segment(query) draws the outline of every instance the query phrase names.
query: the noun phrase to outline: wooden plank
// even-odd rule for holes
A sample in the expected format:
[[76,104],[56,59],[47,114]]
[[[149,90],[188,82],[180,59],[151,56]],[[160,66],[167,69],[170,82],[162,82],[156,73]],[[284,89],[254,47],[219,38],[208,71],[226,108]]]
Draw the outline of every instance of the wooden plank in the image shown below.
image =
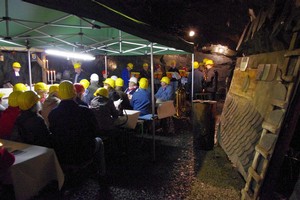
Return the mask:
[[284,109],[286,109],[288,105],[288,102],[276,99],[273,99],[270,101],[271,105]]
[[300,49],[295,49],[297,50],[288,51],[288,52],[284,54],[284,57],[298,56],[300,56]]
[[257,183],[259,185],[260,185],[262,180],[260,175],[251,167],[250,166],[248,171],[249,173],[254,179]]
[[276,134],[278,130],[277,126],[274,125],[268,122],[264,121],[262,125],[263,128],[271,132],[272,133]]
[[269,152],[267,151],[262,147],[258,144],[257,146],[256,144],[255,150],[261,154],[265,159],[269,160]]

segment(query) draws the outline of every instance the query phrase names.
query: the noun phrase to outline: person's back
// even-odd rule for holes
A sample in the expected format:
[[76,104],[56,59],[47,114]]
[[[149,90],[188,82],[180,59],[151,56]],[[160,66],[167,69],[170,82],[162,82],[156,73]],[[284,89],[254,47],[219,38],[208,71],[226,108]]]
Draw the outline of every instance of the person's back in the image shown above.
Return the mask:
[[48,116],[52,109],[56,107],[60,102],[60,99],[58,97],[58,84],[53,84],[49,89],[49,94],[48,96],[42,105],[42,107],[41,114],[44,119],[47,126],[49,126],[48,117]]
[[44,120],[40,114],[38,112],[40,111],[41,107],[39,100],[39,97],[35,92],[31,91],[26,91],[18,96],[18,100],[19,108],[21,109],[21,113],[16,120],[16,126],[17,124],[19,134],[22,141],[22,142],[35,145],[44,146],[51,146],[50,140],[50,133],[47,126],[46,125]]
[[49,123],[49,128],[52,133],[52,138],[53,146],[55,150],[60,161],[65,164],[78,164],[88,160],[93,157],[95,146],[95,140],[97,128],[97,123],[95,117],[90,109],[86,107],[78,105],[73,99],[76,95],[73,87],[72,82],[67,81],[60,83],[59,90],[59,97],[62,99],[59,105],[51,111],[48,117]]
[[[194,89],[194,94],[203,92],[204,75],[200,68],[199,68],[202,64],[195,61],[194,64],[194,85],[193,83]],[[191,92],[192,80],[192,71],[188,76],[188,91]]]
[[112,100],[108,98],[108,91],[104,88],[99,88],[95,93],[95,98],[91,101],[91,105],[90,106],[97,120],[99,129],[102,131],[103,130],[113,130],[114,128],[114,122],[118,117],[119,113],[116,109]]

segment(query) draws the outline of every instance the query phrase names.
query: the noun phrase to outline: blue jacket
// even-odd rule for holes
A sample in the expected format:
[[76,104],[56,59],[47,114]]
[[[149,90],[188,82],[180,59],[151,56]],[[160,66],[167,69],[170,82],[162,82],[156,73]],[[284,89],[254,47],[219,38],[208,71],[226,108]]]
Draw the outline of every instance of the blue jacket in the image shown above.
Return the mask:
[[161,87],[160,87],[155,95],[155,98],[158,99],[162,100],[163,101],[173,100],[174,92],[172,86],[168,85],[165,88]]
[[151,99],[151,95],[149,91],[145,89],[138,88],[134,94],[133,93],[132,98],[130,102],[132,107],[133,107],[133,110],[137,110],[140,111],[140,116],[142,116],[150,113]]
[[123,89],[126,89],[129,85],[130,73],[126,67],[124,68],[123,69],[121,73],[121,78],[124,80],[124,84]]

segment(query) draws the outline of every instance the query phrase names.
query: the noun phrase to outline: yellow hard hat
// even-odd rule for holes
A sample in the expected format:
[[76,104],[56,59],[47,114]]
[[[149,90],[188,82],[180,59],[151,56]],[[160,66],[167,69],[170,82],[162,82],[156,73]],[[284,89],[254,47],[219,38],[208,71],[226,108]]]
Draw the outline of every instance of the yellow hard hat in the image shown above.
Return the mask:
[[161,82],[163,82],[167,84],[170,84],[170,79],[166,76],[164,77],[162,77]]
[[23,92],[28,90],[26,86],[22,83],[16,83],[13,87],[13,91],[19,91]]
[[204,58],[202,62],[203,62],[205,66],[206,62],[210,59],[207,58]]
[[34,91],[38,93],[42,91],[43,92],[48,92],[48,86],[43,82],[39,82],[35,84],[34,87]]
[[56,92],[58,93],[59,89],[59,84],[54,84],[50,86],[49,90],[49,94]]
[[62,81],[59,85],[59,89],[58,94],[59,98],[63,100],[68,99],[74,98],[76,95],[75,89],[71,81],[64,80],[66,81]]
[[24,92],[18,91],[14,91],[11,93],[10,94],[8,98],[8,105],[12,107],[18,107],[18,96]]
[[141,78],[139,82],[139,87],[142,89],[148,89],[148,79],[146,78]]
[[128,67],[131,69],[133,69],[134,65],[132,63],[128,63],[127,66]]
[[4,93],[0,93],[0,98],[2,98],[5,94]]
[[26,91],[22,93],[18,96],[18,104],[20,109],[23,110],[28,110],[39,101],[39,97],[36,92],[32,91]]
[[115,82],[112,78],[108,78],[102,83],[107,84],[111,87],[114,88],[115,86]]
[[115,86],[123,87],[124,85],[124,80],[121,78],[117,78],[115,82]]
[[175,60],[171,60],[170,65],[176,65],[176,61]]
[[74,63],[73,67],[74,65],[74,69],[80,68],[81,67],[81,63]]
[[101,88],[98,88],[94,94],[94,96],[103,96],[107,98],[109,97],[109,94],[107,89],[103,87],[99,87]]
[[213,60],[210,60],[210,59],[206,61],[205,64],[206,65],[214,65],[214,64]]
[[194,63],[194,69],[198,69],[199,68],[199,64],[196,60]]
[[148,63],[144,63],[143,66],[144,67],[148,67],[149,66]]
[[90,83],[87,79],[82,79],[80,82],[80,84],[82,84],[85,90],[86,89],[89,87]]
[[14,62],[12,65],[13,68],[21,68],[21,66],[19,62]]

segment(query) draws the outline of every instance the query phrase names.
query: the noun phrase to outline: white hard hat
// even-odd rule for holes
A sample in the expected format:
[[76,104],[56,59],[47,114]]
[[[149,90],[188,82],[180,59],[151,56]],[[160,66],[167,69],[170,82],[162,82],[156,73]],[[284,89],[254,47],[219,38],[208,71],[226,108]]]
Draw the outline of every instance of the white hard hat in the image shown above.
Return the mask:
[[111,76],[112,79],[115,80],[119,77],[116,76],[115,75]]
[[135,77],[131,77],[129,80],[129,82],[135,82],[133,83],[137,84],[137,78]]
[[90,81],[99,81],[99,77],[96,73],[92,73],[94,74],[91,74],[90,79]]

